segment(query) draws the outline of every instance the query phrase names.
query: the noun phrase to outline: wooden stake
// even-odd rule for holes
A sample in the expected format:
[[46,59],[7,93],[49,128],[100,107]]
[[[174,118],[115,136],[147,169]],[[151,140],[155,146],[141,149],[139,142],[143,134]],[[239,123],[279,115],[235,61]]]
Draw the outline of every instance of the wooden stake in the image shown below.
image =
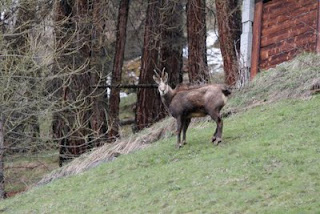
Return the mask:
[[256,0],[255,9],[254,19],[253,26],[253,37],[252,54],[251,69],[250,76],[252,80],[257,74],[259,69],[260,50],[261,36],[262,21],[263,7],[263,0]]

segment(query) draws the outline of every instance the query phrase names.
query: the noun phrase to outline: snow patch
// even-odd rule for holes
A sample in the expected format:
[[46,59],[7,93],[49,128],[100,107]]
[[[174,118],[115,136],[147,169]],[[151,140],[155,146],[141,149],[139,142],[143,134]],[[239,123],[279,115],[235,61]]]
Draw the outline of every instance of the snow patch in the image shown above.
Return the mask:
[[207,60],[210,73],[219,72],[223,72],[223,60],[220,48],[215,48],[214,45],[215,43],[218,39],[217,32],[213,31],[208,31],[207,36],[207,42],[206,40],[207,48]]
[[[111,85],[111,79],[112,79],[111,75],[108,75],[107,78],[106,83],[107,85]],[[125,92],[120,92],[120,98],[126,97],[129,95]],[[111,89],[109,88],[106,89],[106,94],[108,98],[109,99],[111,91]]]
[[[220,48],[215,48],[214,45],[218,38],[217,33],[216,31],[212,30],[207,32],[207,38],[206,42],[207,48],[207,59],[209,70],[210,73],[221,72],[223,71],[223,59],[221,53]],[[186,59],[188,56],[188,47],[184,47],[183,50],[183,55]]]

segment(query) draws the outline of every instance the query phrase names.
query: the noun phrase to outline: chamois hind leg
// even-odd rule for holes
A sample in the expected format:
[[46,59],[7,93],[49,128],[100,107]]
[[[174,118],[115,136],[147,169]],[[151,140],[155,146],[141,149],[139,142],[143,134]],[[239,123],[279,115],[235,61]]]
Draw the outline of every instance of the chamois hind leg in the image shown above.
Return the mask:
[[214,143],[215,141],[217,145],[222,141],[222,137],[223,123],[222,119],[219,112],[217,111],[213,111],[215,112],[210,113],[211,118],[216,122],[217,126],[214,134],[212,138],[212,142]]
[[183,128],[182,132],[183,130],[183,139],[182,143],[183,145],[187,144],[186,139],[186,133],[189,125],[191,121],[191,118],[188,118],[184,120],[182,130]]
[[184,121],[183,120],[181,116],[180,116],[176,118],[177,122],[177,132],[176,130],[177,138],[177,148],[181,148],[182,147],[181,138],[181,133]]

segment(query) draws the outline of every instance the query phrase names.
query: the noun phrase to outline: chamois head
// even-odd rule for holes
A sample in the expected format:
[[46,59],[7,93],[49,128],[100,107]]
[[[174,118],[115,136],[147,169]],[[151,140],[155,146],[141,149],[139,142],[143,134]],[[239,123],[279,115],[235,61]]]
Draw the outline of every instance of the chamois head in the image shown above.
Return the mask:
[[168,79],[168,73],[164,72],[165,68],[164,67],[162,71],[160,76],[156,71],[157,70],[154,70],[155,74],[156,75],[153,75],[154,82],[155,81],[158,85],[158,90],[161,96],[163,96],[169,92],[169,87],[167,83]]

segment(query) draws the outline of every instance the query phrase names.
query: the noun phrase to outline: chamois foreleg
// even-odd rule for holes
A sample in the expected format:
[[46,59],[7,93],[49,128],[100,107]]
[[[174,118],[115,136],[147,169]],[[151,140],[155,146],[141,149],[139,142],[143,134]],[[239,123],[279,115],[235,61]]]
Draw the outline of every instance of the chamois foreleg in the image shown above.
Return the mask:
[[180,116],[176,118],[177,124],[177,129],[176,133],[177,137],[177,148],[181,148],[182,147],[181,138],[181,134],[182,128],[184,124],[184,121],[182,117]]
[[188,118],[184,120],[183,125],[183,131],[182,129],[183,133],[183,139],[182,143],[183,145],[187,144],[186,139],[186,133],[189,125],[191,121],[191,118]]
[[222,119],[219,112],[217,111],[215,111],[210,113],[211,118],[216,122],[217,126],[214,134],[212,138],[212,142],[215,143],[215,141],[217,145],[222,141],[222,137],[223,123]]

